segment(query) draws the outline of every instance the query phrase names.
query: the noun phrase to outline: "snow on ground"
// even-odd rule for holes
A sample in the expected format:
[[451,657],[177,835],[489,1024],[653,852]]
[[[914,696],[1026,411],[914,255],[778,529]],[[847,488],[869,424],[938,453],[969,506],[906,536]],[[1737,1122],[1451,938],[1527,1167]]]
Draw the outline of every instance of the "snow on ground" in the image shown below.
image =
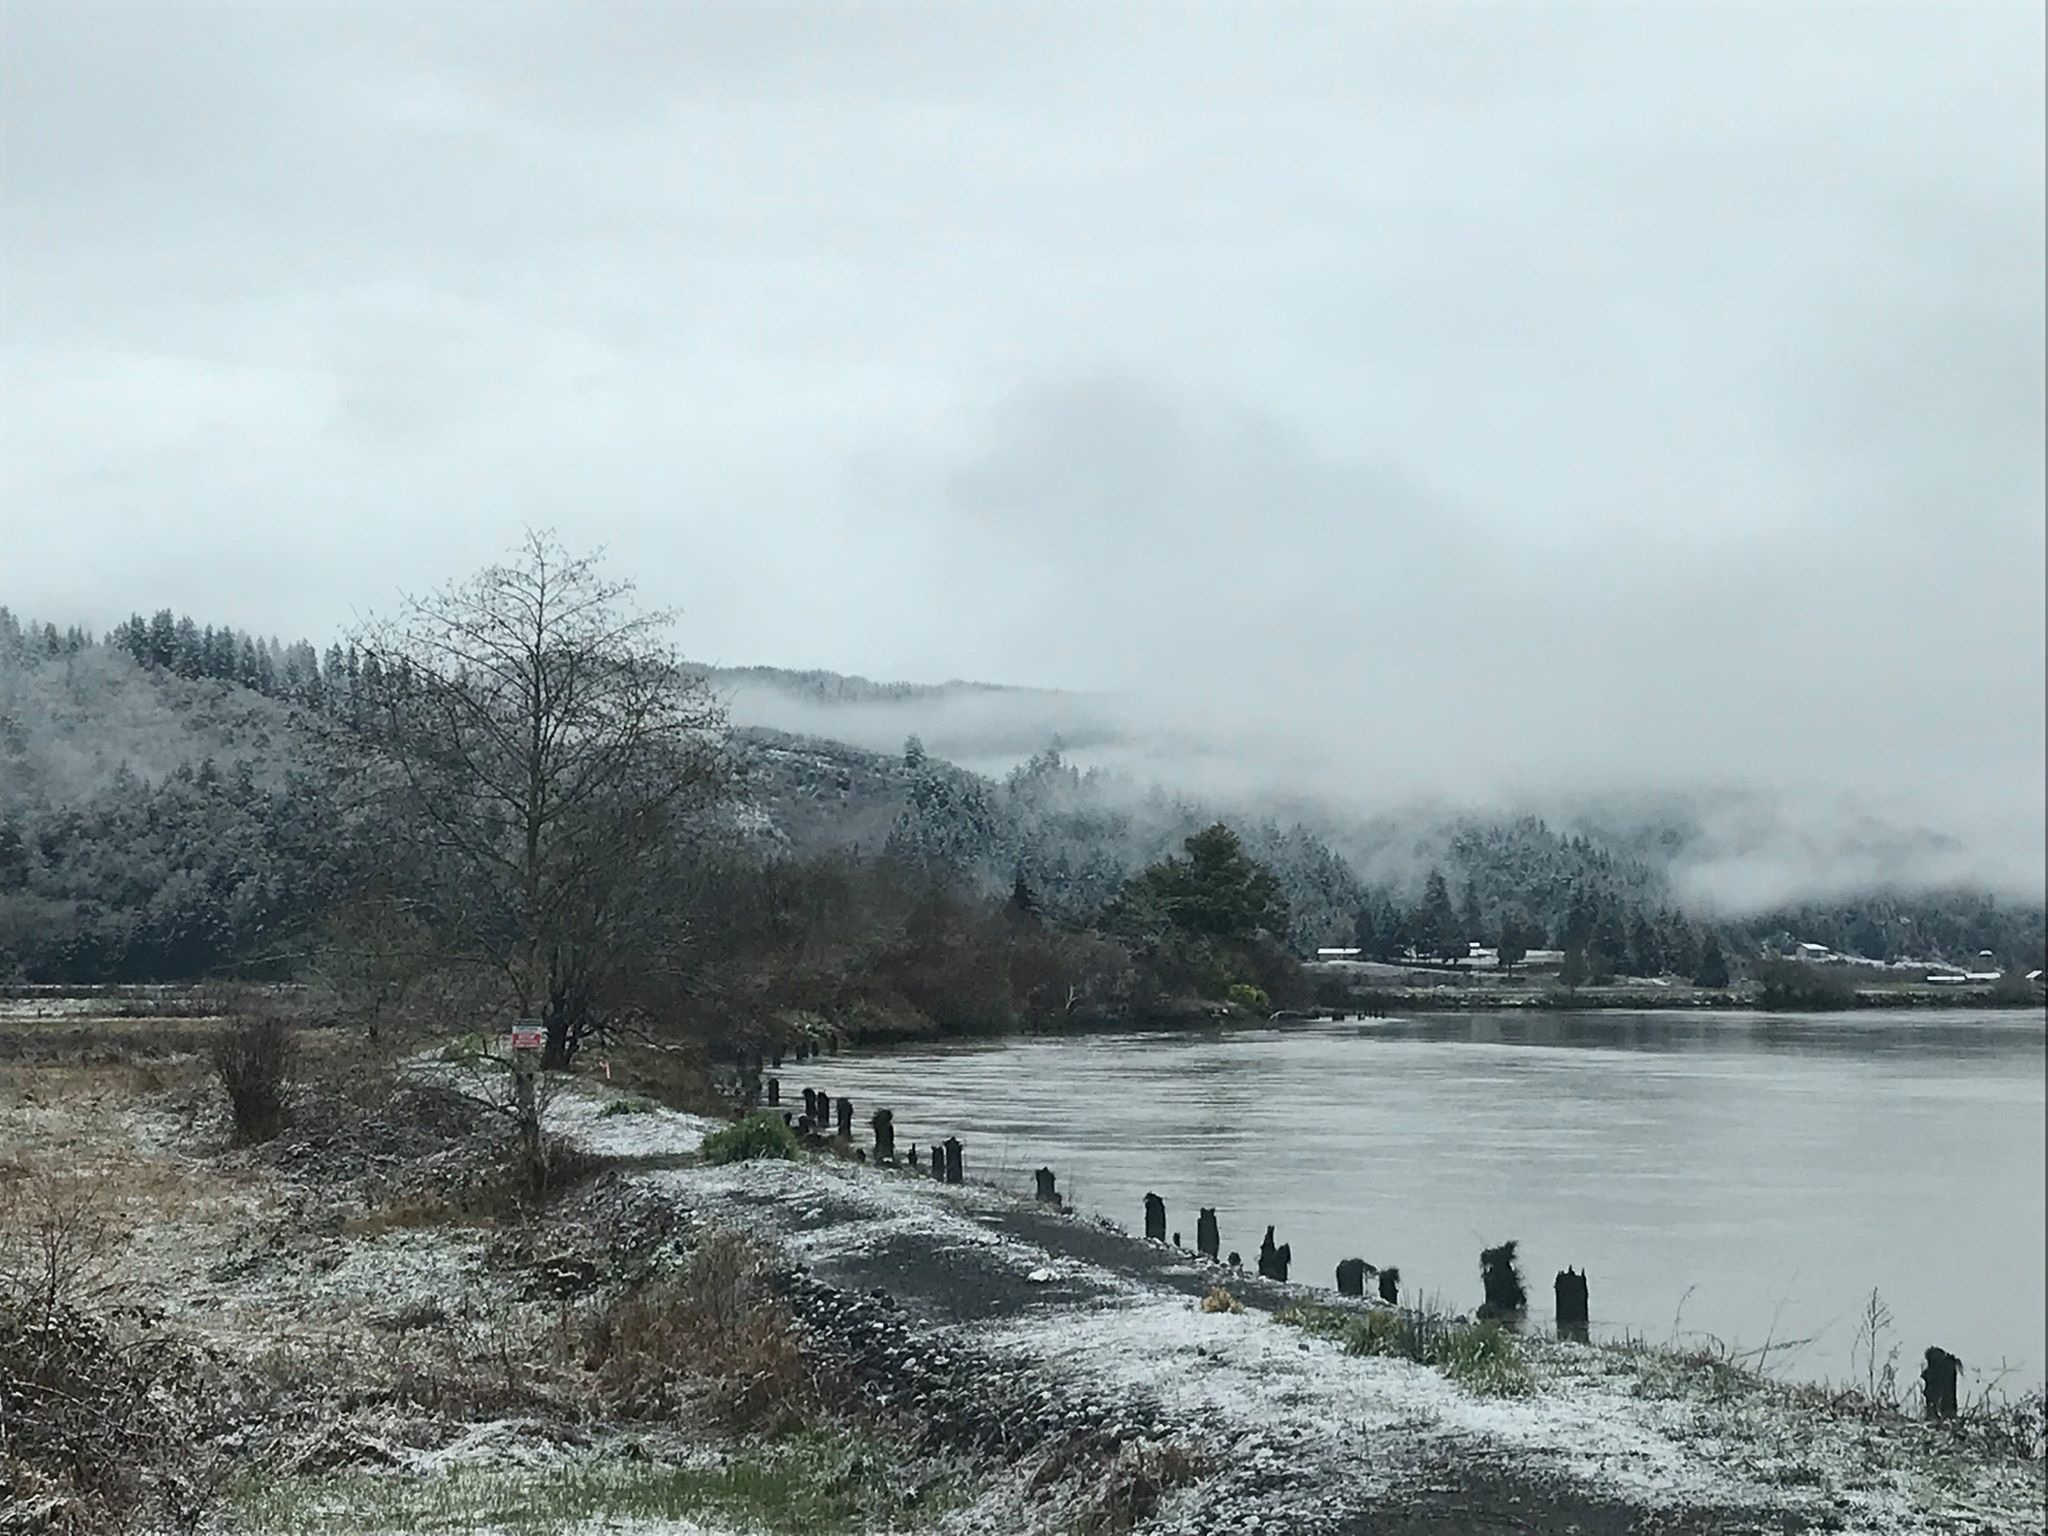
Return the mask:
[[[628,1158],[681,1155],[697,1152],[705,1136],[723,1127],[724,1121],[693,1115],[597,1089],[580,1087],[555,1094],[544,1110],[544,1127],[579,1149],[597,1155]],[[632,1106],[626,1113],[616,1108],[622,1105]]]
[[720,1166],[702,1166],[658,1171],[644,1176],[644,1185],[695,1209],[717,1204],[726,1220],[775,1239],[795,1259],[812,1267],[856,1257],[912,1239],[928,1249],[968,1249],[989,1267],[1029,1277],[1042,1270],[1065,1279],[1082,1279],[1103,1291],[1138,1293],[1134,1281],[1109,1270],[1049,1254],[1044,1248],[1000,1232],[976,1219],[978,1213],[1009,1201],[1009,1195],[972,1185],[949,1186],[903,1173],[888,1174],[859,1164],[832,1160],[792,1161],[763,1160]]
[[[2021,1472],[1971,1466],[1893,1435],[1889,1444],[1861,1423],[1774,1406],[1753,1395],[1713,1405],[1689,1396],[1644,1396],[1640,1376],[1599,1350],[1532,1340],[1524,1346],[1539,1385],[1524,1397],[1479,1397],[1430,1367],[1395,1358],[1357,1356],[1256,1312],[1207,1314],[1184,1298],[1150,1296],[1073,1310],[1054,1321],[1040,1315],[970,1329],[977,1342],[1115,1392],[1145,1392],[1188,1423],[1204,1426],[1238,1455],[1322,1459],[1363,1487],[1380,1486],[1426,1456],[1471,1455],[1506,1460],[1525,1470],[1561,1475],[1650,1507],[1709,1503],[1828,1511],[1840,1530],[1894,1536],[1926,1532],[2038,1529],[2038,1481]],[[1935,1512],[1970,1510],[1966,1526]]]

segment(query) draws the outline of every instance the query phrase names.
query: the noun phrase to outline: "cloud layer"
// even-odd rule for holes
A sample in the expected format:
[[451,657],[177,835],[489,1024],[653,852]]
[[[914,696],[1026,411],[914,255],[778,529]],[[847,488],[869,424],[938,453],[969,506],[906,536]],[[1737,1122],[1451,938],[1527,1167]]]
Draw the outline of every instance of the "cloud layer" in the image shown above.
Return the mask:
[[167,603],[218,621],[310,636],[494,556],[529,522],[610,546],[703,658],[1105,689],[1226,777],[1373,799],[1738,784],[1813,807],[1887,804],[1955,834],[1972,869],[2039,893],[2043,842],[2043,17],[2035,5],[1810,10],[1372,7],[1328,9],[514,7],[117,9],[20,0],[0,11],[0,586],[18,609],[99,623]]

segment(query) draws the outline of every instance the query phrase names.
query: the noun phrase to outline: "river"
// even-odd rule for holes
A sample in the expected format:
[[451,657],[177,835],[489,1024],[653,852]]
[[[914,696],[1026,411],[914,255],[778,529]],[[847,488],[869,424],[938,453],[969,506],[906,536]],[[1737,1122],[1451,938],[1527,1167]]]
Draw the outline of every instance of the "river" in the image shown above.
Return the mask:
[[785,1108],[806,1086],[853,1098],[862,1127],[874,1106],[893,1108],[898,1148],[959,1135],[968,1175],[1027,1191],[1043,1163],[1075,1206],[1142,1230],[1142,1195],[1163,1195],[1172,1229],[1192,1248],[1199,1205],[1216,1206],[1224,1247],[1252,1260],[1268,1222],[1293,1249],[1293,1280],[1332,1288],[1335,1263],[1349,1255],[1401,1270],[1404,1299],[1435,1296],[1461,1311],[1477,1304],[1479,1248],[1518,1238],[1536,1325],[1550,1322],[1552,1274],[1569,1263],[1587,1271],[1596,1333],[1765,1348],[1774,1375],[1861,1384],[1868,1362],[1858,1331],[1873,1288],[1891,1315],[1877,1363],[1897,1344],[1899,1376],[1910,1384],[1925,1345],[1937,1342],[1965,1360],[1972,1390],[2004,1371],[2008,1392],[2040,1385],[2048,1352],[2048,1254],[2044,1254],[2044,1026],[2039,1012],[1938,1012],[1807,1016],[1719,1013],[1460,1014],[1186,1033],[1137,1032],[916,1047],[815,1059],[783,1070]]

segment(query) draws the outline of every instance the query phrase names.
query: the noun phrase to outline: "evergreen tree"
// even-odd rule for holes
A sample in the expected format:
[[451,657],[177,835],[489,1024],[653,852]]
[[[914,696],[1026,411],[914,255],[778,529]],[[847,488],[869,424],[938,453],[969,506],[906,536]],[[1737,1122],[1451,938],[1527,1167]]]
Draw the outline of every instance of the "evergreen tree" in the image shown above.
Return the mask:
[[1464,948],[1458,937],[1459,924],[1451,900],[1445,878],[1439,869],[1432,868],[1425,880],[1423,897],[1410,919],[1412,939],[1418,954],[1449,960],[1463,954]]
[[1664,975],[1667,967],[1667,960],[1662,939],[1657,929],[1645,915],[1638,914],[1631,934],[1630,951],[1630,968],[1632,974],[1643,977],[1656,977]]
[[1016,873],[1008,905],[1011,913],[1015,917],[1037,921],[1040,915],[1040,905],[1038,899],[1028,883],[1022,869]]
[[1629,965],[1630,957],[1628,938],[1620,912],[1611,906],[1602,912],[1595,926],[1591,944],[1587,948],[1587,963],[1595,978],[1610,974]]
[[1460,938],[1469,943],[1484,943],[1486,930],[1475,883],[1468,880],[1465,886],[1460,911]]
[[1503,918],[1497,941],[1499,967],[1504,971],[1510,970],[1525,958],[1530,947],[1531,926],[1525,916],[1517,911],[1511,911]]
[[1358,907],[1353,920],[1353,943],[1364,959],[1376,958],[1379,953],[1380,939],[1372,905],[1368,901]]
[[1696,986],[1709,989],[1724,989],[1730,985],[1730,973],[1719,939],[1711,934],[1702,942],[1700,966],[1693,979]]

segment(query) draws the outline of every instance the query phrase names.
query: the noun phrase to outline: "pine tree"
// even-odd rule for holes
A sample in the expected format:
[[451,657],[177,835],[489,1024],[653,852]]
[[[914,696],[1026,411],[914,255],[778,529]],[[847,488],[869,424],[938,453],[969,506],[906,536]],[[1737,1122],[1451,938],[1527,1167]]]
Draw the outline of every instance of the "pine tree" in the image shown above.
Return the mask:
[[1702,943],[1700,967],[1693,979],[1696,986],[1711,989],[1725,989],[1730,983],[1730,973],[1719,939],[1710,933]]
[[1426,878],[1423,897],[1411,918],[1412,935],[1418,954],[1449,960],[1465,953],[1458,937],[1458,921],[1449,896],[1447,883],[1441,871],[1433,868]]
[[1643,977],[1657,977],[1665,974],[1667,961],[1661,936],[1646,916],[1638,914],[1631,936],[1631,974]]

